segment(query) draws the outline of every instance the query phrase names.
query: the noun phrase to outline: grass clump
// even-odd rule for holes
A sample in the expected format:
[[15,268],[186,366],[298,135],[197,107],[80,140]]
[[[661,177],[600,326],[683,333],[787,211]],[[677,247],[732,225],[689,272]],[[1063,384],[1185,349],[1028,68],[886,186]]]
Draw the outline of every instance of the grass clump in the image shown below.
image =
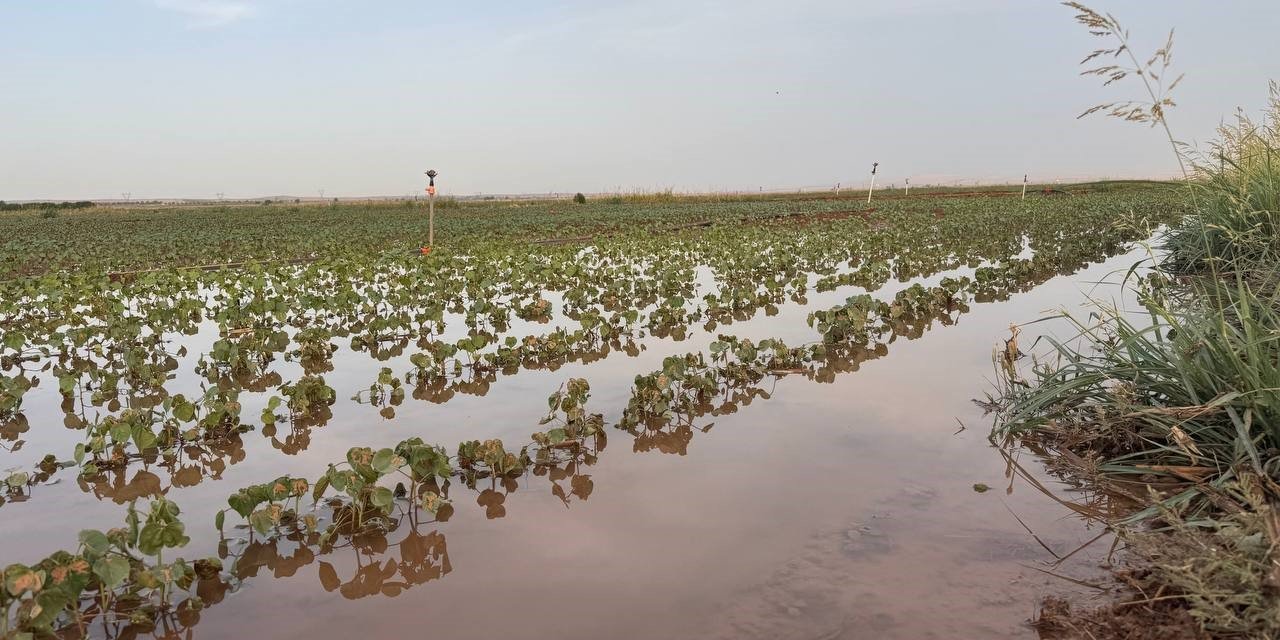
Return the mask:
[[1280,255],[1280,245],[1275,241],[1280,235],[1280,86],[1271,82],[1268,108],[1260,122],[1238,112],[1235,124],[1219,128],[1220,139],[1197,159],[1196,172],[1202,183],[1196,186],[1200,213],[1171,234],[1168,241],[1174,260],[1171,266],[1188,271],[1216,270],[1229,272],[1258,267],[1274,266]]
[[1124,538],[1136,555],[1147,560],[1129,579],[1152,599],[1157,597],[1180,601],[1191,618],[1212,637],[1253,638],[1259,639],[1280,637],[1280,556],[1276,553],[1280,538],[1280,521],[1270,505],[1260,498],[1247,510],[1210,520],[1194,521],[1177,512],[1166,515],[1175,533],[1145,531],[1126,534]]
[[[1112,305],[1094,302],[1087,320],[1063,314],[1079,332],[1072,341],[1053,341],[1050,358],[1037,360],[1026,375],[1017,365],[1016,334],[996,355],[1001,367],[999,413],[992,437],[1001,444],[1030,443],[1051,452],[1055,470],[1085,479],[1136,506],[1111,523],[1129,551],[1130,569],[1116,573],[1133,595],[1129,600],[1086,612],[1075,612],[1060,601],[1048,601],[1038,623],[1047,637],[1116,638],[1280,638],[1280,378],[1280,125],[1280,88],[1272,82],[1268,107],[1259,122],[1243,115],[1220,129],[1220,139],[1203,154],[1180,154],[1192,213],[1160,238],[1159,252],[1145,274],[1136,264],[1127,277],[1145,313],[1136,315]],[[1101,105],[1089,110],[1167,128],[1163,111],[1172,105],[1163,84],[1151,84],[1167,74],[1172,39],[1145,65],[1132,70],[1109,64],[1085,72],[1115,81],[1130,75],[1141,78],[1152,100]],[[1127,34],[1111,16],[1068,2],[1095,35],[1120,38],[1121,46],[1093,53],[1111,61],[1130,51]]]
[[1191,519],[1184,509],[1164,509],[1159,517],[1160,529],[1119,528],[1118,535],[1130,550],[1130,565],[1115,572],[1118,579],[1131,597],[1093,610],[1074,610],[1068,601],[1052,597],[1045,602],[1034,623],[1044,638],[1208,639],[1229,638],[1268,640],[1280,637],[1280,566],[1276,550],[1280,542],[1280,517],[1259,491],[1236,493],[1253,507],[1210,519]]
[[[1218,147],[1224,153],[1223,169],[1199,163],[1195,169],[1206,179],[1190,187],[1195,211],[1162,239],[1167,254],[1151,273],[1133,281],[1146,314],[1138,318],[1112,306],[1096,304],[1088,321],[1068,317],[1078,330],[1079,341],[1052,342],[1056,359],[1037,363],[1026,380],[1012,367],[1005,367],[1003,410],[994,435],[1001,439],[1035,437],[1096,463],[1088,469],[1118,488],[1134,490],[1133,484],[1159,485],[1168,501],[1205,503],[1205,486],[1220,489],[1247,471],[1263,478],[1266,487],[1280,497],[1280,351],[1280,264],[1274,256],[1280,244],[1280,228],[1273,222],[1280,211],[1280,164],[1269,161],[1280,149],[1276,136],[1263,136],[1245,119],[1239,126],[1224,131],[1224,140],[1235,141]],[[1280,119],[1280,103],[1273,99],[1267,131]]]

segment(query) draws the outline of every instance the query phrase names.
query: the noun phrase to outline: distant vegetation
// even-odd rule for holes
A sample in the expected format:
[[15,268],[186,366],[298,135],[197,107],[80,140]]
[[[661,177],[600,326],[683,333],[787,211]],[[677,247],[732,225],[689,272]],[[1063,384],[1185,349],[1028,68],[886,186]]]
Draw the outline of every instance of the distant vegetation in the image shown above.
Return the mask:
[[0,211],[46,210],[84,209],[96,206],[92,201],[44,202],[8,203],[4,201],[0,201]]

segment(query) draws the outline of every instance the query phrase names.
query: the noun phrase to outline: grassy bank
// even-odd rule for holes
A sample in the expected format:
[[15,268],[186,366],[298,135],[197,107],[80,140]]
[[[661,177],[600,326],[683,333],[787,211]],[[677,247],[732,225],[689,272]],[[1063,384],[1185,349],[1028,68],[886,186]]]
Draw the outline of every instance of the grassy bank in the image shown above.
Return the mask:
[[1127,599],[1090,612],[1072,612],[1060,602],[1049,602],[1040,619],[1042,629],[1052,637],[1115,638],[1203,637],[1208,638],[1280,638],[1280,359],[1280,106],[1280,93],[1273,84],[1269,109],[1260,123],[1241,117],[1206,153],[1190,159],[1193,214],[1161,237],[1159,257],[1131,272],[1128,280],[1145,312],[1140,318],[1099,302],[1085,319],[1072,318],[1079,339],[1052,343],[1052,357],[1023,365],[1014,341],[1003,356],[1000,413],[992,437],[1001,444],[1033,443],[1052,452],[1054,468],[1136,505],[1112,524],[1127,548],[1131,566],[1117,575],[1130,591]]

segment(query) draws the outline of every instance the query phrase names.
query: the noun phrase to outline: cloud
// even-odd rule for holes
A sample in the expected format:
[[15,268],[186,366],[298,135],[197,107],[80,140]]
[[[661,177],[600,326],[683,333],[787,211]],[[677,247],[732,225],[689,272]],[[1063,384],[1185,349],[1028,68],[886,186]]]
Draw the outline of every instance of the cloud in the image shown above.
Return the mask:
[[189,19],[188,26],[194,28],[213,28],[227,25],[252,15],[256,9],[249,3],[229,0],[153,0],[155,6],[161,9],[172,11],[185,15]]

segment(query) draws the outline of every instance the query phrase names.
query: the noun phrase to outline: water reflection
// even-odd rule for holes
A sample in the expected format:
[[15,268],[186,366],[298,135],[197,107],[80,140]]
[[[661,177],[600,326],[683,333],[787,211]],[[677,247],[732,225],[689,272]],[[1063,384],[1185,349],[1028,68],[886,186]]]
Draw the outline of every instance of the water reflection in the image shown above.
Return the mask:
[[[381,521],[381,528],[337,528],[329,535],[295,522],[283,522],[283,534],[222,543],[218,556],[229,563],[228,576],[201,578],[195,588],[205,606],[219,602],[241,582],[258,576],[264,567],[275,578],[293,577],[301,567],[317,563],[321,587],[351,600],[378,595],[393,596],[452,572],[443,535],[437,528],[422,534],[418,526],[448,521],[448,505],[432,521],[416,522],[423,512],[411,507],[398,518]],[[708,433],[714,424],[700,424],[703,417],[729,415],[759,399],[770,400],[777,378],[796,375],[820,383],[833,381],[837,374],[857,371],[863,362],[888,355],[889,345],[900,338],[917,339],[934,326],[950,326],[968,307],[960,303],[899,315],[887,323],[885,339],[871,343],[838,342],[810,352],[812,359],[769,361],[761,368],[738,362],[701,365],[706,382],[658,413],[644,413],[620,425],[633,439],[632,451],[686,455],[695,433]],[[210,438],[178,441],[181,455],[161,455],[156,448],[112,458],[119,463],[81,478],[82,489],[119,504],[167,494],[171,488],[193,486],[206,477],[217,479],[228,466],[245,457],[238,429]],[[568,508],[573,500],[586,500],[595,488],[592,477],[583,471],[595,464],[606,443],[602,433],[589,442],[539,447],[525,474],[509,474],[491,466],[466,469],[453,489],[453,501],[462,503],[458,487],[469,489],[488,520],[504,518],[522,480],[547,479],[551,494]],[[104,622],[104,633],[110,637],[188,631],[200,619],[197,601],[187,600],[156,612],[124,609],[131,621],[119,628]],[[443,403],[457,393],[485,396],[500,370],[472,367],[466,376],[423,375],[414,380],[413,397]],[[323,406],[305,416],[292,415],[285,424],[290,432],[281,439],[274,423],[264,426],[263,435],[284,453],[298,453],[310,444],[310,428],[323,426],[333,415]],[[553,347],[547,359],[526,355],[515,368],[505,367],[502,372],[541,367],[553,370],[565,362],[602,357],[612,349],[623,349],[623,342],[593,336],[582,349]],[[1003,280],[983,290],[986,300],[1002,299],[1057,274],[1056,268],[1021,270],[1016,280]],[[157,406],[158,396],[126,399],[131,410]],[[238,426],[238,407],[227,397],[228,418]],[[169,487],[151,468],[169,476]],[[120,399],[100,397],[108,407]],[[434,487],[449,497],[449,485]],[[129,475],[130,465],[144,465]],[[153,615],[150,627],[142,614]]]
[[[108,459],[94,458],[100,474],[87,473],[79,479],[80,486],[94,495],[122,504],[138,498],[164,495],[168,489],[154,472],[142,471],[126,479],[126,469],[134,460],[149,465],[159,462],[157,469],[168,475],[171,487],[191,487],[205,478],[219,479],[227,466],[245,459],[244,445],[239,434],[251,428],[240,423],[239,391],[262,381],[275,385],[283,378],[277,373],[253,368],[253,377],[212,375],[218,384],[206,392],[205,399],[221,409],[202,420],[208,427],[203,434],[179,434],[161,423],[167,412],[150,410],[173,400],[162,390],[149,396],[127,395],[123,417],[151,422],[142,429],[168,429],[178,447],[161,458],[156,449],[128,453],[117,443]],[[645,347],[634,330],[626,334],[615,328],[607,338],[603,324],[597,331],[583,330],[570,333],[561,328],[541,337],[525,337],[518,358],[508,346],[499,348],[491,361],[478,361],[449,375],[422,366],[405,377],[412,383],[410,395],[417,400],[443,405],[459,394],[484,397],[500,375],[517,375],[520,371],[553,370],[571,362],[589,364],[618,351],[635,358]],[[725,379],[715,397],[699,398],[675,414],[658,419],[648,415],[634,425],[625,420],[622,426],[634,436],[633,450],[686,454],[694,433],[711,428],[694,426],[694,418],[732,414],[756,398],[769,398],[769,392],[757,383],[766,377],[758,370],[741,379]],[[969,309],[962,300],[950,300],[946,304],[886,318],[886,339],[868,344],[838,343],[803,367],[772,366],[769,376],[802,375],[817,382],[832,382],[836,374],[855,371],[868,359],[883,357],[894,339],[918,339],[933,325],[949,326]],[[1011,268],[979,273],[981,284],[973,296],[976,302],[1002,301],[1083,263],[1072,257],[1066,266],[1049,259],[1013,262]],[[284,429],[275,420],[263,425],[262,432],[276,451],[295,456],[310,447],[312,429],[324,426],[332,417],[332,410],[323,403],[309,407],[305,414],[292,411],[284,416]],[[384,418],[393,417],[404,396],[398,379],[385,367],[377,382],[353,400],[378,407]],[[90,417],[82,394],[63,397],[64,423],[70,428],[99,434],[110,430],[114,416]],[[123,391],[103,386],[92,392],[94,406],[119,404]],[[20,413],[0,433],[20,447],[19,435],[30,428]],[[320,347],[321,354],[309,356],[312,371],[333,367],[321,357],[333,349]],[[443,345],[425,338],[418,341],[429,353],[442,354]],[[55,469],[48,473],[27,475],[32,484],[48,481]],[[732,313],[752,317],[760,307],[748,306]],[[495,514],[503,512],[499,499],[487,497]],[[773,304],[765,302],[766,315]]]
[[449,520],[448,509],[431,521],[421,522],[410,515],[399,518],[380,528],[363,530],[353,535],[327,538],[316,532],[296,529],[282,536],[236,543],[225,541],[219,546],[219,556],[230,568],[230,574],[237,581],[242,582],[258,576],[261,570],[268,570],[273,578],[290,578],[302,568],[317,562],[319,583],[326,592],[336,592],[345,599],[354,600],[377,595],[395,597],[407,590],[442,578],[452,571],[444,535],[437,530],[427,531],[432,525]]

